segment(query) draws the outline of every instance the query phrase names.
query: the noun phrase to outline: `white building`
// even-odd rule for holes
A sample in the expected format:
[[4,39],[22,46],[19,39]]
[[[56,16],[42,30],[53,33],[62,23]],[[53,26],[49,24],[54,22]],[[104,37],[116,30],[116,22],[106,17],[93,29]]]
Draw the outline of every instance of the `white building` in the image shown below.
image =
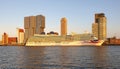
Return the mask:
[[19,28],[17,28],[17,40],[18,44],[20,44],[24,42],[24,30]]

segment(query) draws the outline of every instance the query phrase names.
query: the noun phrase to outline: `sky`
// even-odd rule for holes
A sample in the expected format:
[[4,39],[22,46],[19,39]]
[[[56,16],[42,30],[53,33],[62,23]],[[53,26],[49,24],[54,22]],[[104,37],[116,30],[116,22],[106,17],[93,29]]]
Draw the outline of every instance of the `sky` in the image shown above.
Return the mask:
[[0,0],[0,39],[1,41],[1,37],[4,32],[8,33],[8,35],[12,37],[17,36],[16,29],[17,28],[23,28],[24,30],[24,17],[29,16],[44,15],[45,17],[46,25],[45,32],[55,31],[56,32],[60,33],[60,22],[61,18],[66,17],[67,19],[68,29],[68,33],[69,35],[72,31],[73,32],[80,34],[84,33],[85,31],[92,32],[92,23],[94,23],[94,14],[97,13],[105,13],[105,15],[107,18],[107,37],[118,36],[116,37],[120,38],[120,13],[120,0]]

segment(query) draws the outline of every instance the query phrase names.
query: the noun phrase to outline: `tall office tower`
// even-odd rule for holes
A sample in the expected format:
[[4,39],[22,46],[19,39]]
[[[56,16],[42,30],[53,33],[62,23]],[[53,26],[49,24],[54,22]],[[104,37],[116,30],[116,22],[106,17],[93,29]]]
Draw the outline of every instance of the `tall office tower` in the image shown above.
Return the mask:
[[30,16],[29,19],[30,17],[29,24],[30,25],[29,32],[29,37],[33,36],[33,35],[37,33],[35,33],[36,25],[36,16]]
[[17,28],[17,43],[19,44],[23,43],[24,39],[24,30],[19,28]]
[[33,34],[41,34],[39,33],[44,32],[45,24],[45,17],[42,15],[38,15],[36,16],[32,16],[24,17],[24,24],[25,34],[24,41],[25,41],[30,37],[35,35]]
[[8,44],[8,34],[6,33],[5,32],[2,36],[2,44]]
[[65,17],[61,19],[61,34],[62,36],[67,35],[67,19]]
[[40,34],[40,33],[44,32],[45,24],[45,16],[41,15],[37,15],[39,16],[36,16],[36,34]]
[[99,39],[100,40],[105,40],[107,36],[107,20],[104,13],[97,13],[99,14],[95,14],[95,21],[92,25],[92,31],[93,35]]
[[26,42],[26,41],[29,37],[29,35],[30,31],[29,33],[30,25],[30,17],[24,17],[24,27],[25,31],[24,38],[24,42]]

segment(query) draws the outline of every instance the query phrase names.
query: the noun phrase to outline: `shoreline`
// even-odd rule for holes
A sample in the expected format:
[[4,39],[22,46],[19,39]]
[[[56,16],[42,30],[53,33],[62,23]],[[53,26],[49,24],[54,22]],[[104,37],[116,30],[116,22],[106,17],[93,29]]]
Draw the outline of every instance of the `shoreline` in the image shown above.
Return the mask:
[[6,44],[4,45],[0,45],[1,46],[26,46],[22,44]]
[[[75,46],[73,47],[78,47],[83,46],[81,47],[85,46],[89,46],[92,47],[97,46],[95,47],[108,46],[120,46],[120,44],[104,44],[100,46],[92,45],[65,45],[65,47],[70,47]],[[57,46],[53,45],[49,45],[37,46],[29,46],[17,44],[11,45],[12,44],[9,44],[5,45],[0,45],[1,46],[20,46],[33,47],[62,47],[62,45],[55,45]]]
[[103,46],[120,46],[120,44],[103,44]]

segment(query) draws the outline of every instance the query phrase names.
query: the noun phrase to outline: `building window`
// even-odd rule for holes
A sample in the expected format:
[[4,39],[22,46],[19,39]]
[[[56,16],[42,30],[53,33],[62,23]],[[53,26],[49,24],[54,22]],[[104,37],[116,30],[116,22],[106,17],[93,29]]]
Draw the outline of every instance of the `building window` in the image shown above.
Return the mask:
[[96,20],[96,23],[100,23],[100,19],[98,17]]

